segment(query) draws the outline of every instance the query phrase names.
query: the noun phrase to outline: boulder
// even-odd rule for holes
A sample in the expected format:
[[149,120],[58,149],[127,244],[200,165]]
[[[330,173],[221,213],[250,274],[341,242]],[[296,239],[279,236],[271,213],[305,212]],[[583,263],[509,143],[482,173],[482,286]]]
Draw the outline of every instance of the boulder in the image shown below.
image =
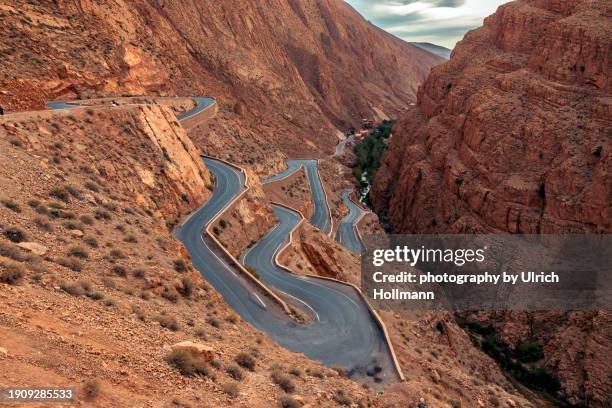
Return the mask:
[[36,255],[41,256],[45,255],[48,250],[48,248],[41,244],[34,242],[21,242],[16,245],[23,249],[31,252]]
[[83,237],[84,234],[83,231],[75,229],[73,230],[69,230],[70,234],[75,237]]
[[173,351],[180,350],[185,350],[191,353],[195,356],[201,357],[204,361],[210,362],[214,359],[214,354],[213,349],[209,346],[191,341],[185,341],[172,345],[171,348]]

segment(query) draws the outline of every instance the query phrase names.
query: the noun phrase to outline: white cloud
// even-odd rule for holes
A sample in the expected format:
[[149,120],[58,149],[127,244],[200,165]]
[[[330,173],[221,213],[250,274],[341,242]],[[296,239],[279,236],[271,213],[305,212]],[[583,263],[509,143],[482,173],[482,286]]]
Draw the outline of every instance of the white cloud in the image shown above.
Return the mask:
[[494,12],[498,6],[507,2],[509,0],[345,0],[374,24],[408,41],[416,41],[431,42],[451,48],[461,39],[466,32],[481,25],[484,18]]

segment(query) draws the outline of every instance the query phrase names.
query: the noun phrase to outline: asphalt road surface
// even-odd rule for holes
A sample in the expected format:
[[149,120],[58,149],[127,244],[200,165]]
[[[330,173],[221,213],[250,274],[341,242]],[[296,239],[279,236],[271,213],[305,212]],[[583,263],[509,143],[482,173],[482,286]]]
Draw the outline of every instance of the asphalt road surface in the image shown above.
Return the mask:
[[362,249],[362,245],[356,230],[357,226],[354,224],[364,212],[364,210],[352,201],[350,197],[351,190],[344,190],[342,193],[343,202],[348,207],[349,212],[341,221],[337,229],[336,240],[347,249],[354,253],[360,254]]
[[[196,106],[190,110],[177,115],[178,121],[183,120],[202,112],[216,101],[214,99],[205,97],[193,97],[191,98],[196,104]],[[73,109],[89,107],[98,107],[109,106],[111,103],[96,105],[82,105],[78,99],[74,101],[52,101],[47,103],[47,107],[52,110],[67,109]],[[176,97],[176,98],[187,99],[189,98]]]
[[328,365],[344,367],[353,376],[374,382],[375,377],[382,383],[397,381],[389,349],[381,330],[374,320],[365,302],[352,288],[338,283],[315,278],[299,277],[277,267],[274,263],[274,254],[288,241],[290,231],[296,226],[300,219],[298,214],[282,207],[273,208],[280,223],[244,255],[244,262],[255,269],[262,281],[291,303],[298,306],[313,318],[308,324],[298,324],[283,313],[277,305],[262,295],[256,295],[257,289],[224,261],[214,244],[203,237],[202,231],[218,212],[223,210],[243,189],[243,175],[235,169],[216,160],[204,159],[206,165],[215,176],[215,190],[210,200],[187,219],[174,233],[184,243],[192,258],[193,264],[242,318],[257,328],[265,332],[280,345]]
[[317,160],[289,160],[286,162],[287,166],[286,170],[278,174],[265,179],[261,184],[266,184],[284,179],[294,173],[302,167],[306,168],[306,172],[310,185],[314,207],[314,211],[309,221],[314,226],[318,228],[326,234],[330,234],[332,228],[330,211],[328,206],[324,189],[318,174],[318,164]]

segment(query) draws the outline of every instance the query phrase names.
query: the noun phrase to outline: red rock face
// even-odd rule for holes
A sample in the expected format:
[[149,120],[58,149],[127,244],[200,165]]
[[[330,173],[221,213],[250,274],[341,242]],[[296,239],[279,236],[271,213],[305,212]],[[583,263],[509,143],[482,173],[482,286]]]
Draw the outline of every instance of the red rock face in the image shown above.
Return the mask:
[[[449,62],[435,68],[419,91],[417,107],[403,117],[396,128],[372,189],[372,201],[379,212],[386,215],[396,233],[471,233],[475,232],[518,233],[612,233],[612,83],[612,1],[526,0],[506,4],[485,20],[483,27],[468,33],[455,49]],[[494,325],[503,340],[512,345],[534,338],[544,346],[544,366],[558,377],[568,401],[595,407],[609,406],[612,384],[609,374],[612,352],[612,318],[609,311],[592,312],[484,313],[479,317],[486,323]]]
[[[426,77],[431,67],[444,60],[394,37],[370,24],[342,0],[273,0],[269,1],[139,0],[128,1],[48,0],[27,3],[11,0],[0,6],[0,34],[4,38],[0,79],[0,104],[8,110],[42,109],[44,99],[120,95],[128,93],[135,95],[210,95],[218,100],[223,110],[234,111],[242,126],[254,131],[262,138],[261,144],[273,144],[292,156],[312,156],[323,151],[330,153],[338,142],[336,126],[341,129],[358,124],[363,117],[373,118],[378,110],[396,118],[408,103],[415,100],[418,86]],[[12,78],[23,79],[29,86],[25,89]]]
[[419,92],[417,108],[404,116],[396,130],[373,189],[373,202],[379,211],[387,211],[390,222],[396,232],[475,232],[480,231],[526,233],[608,232],[612,230],[611,142],[612,138],[612,85],[610,75],[612,71],[612,4],[608,1],[518,1],[503,6],[493,15],[486,19],[483,27],[468,33],[455,49],[450,62],[435,68]]

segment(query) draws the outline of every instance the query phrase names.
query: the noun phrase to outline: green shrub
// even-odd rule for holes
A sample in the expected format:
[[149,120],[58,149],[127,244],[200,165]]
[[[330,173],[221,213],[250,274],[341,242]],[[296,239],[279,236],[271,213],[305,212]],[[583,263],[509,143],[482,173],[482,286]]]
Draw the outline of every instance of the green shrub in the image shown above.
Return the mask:
[[524,363],[536,362],[544,358],[544,354],[542,346],[535,342],[522,342],[516,347],[515,354],[518,360]]

